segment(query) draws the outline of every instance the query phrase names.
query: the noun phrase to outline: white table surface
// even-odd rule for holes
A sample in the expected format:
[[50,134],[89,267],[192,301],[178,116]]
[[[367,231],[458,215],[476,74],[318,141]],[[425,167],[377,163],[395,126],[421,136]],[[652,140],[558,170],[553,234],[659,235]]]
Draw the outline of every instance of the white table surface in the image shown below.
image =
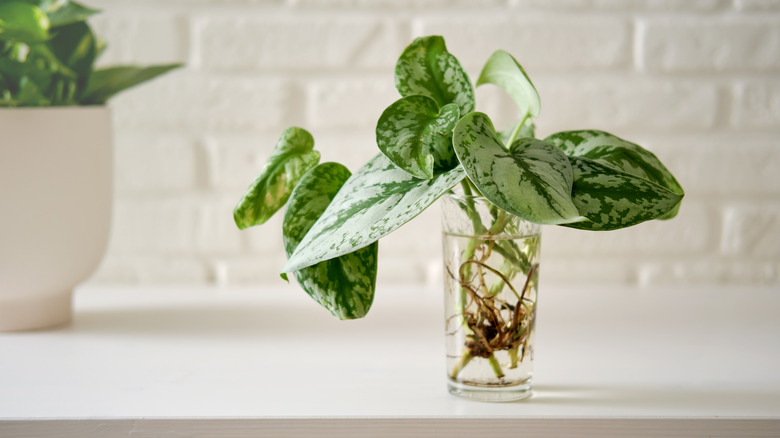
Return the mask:
[[541,284],[535,355],[534,397],[523,402],[491,404],[460,399],[446,393],[443,342],[443,305],[439,291],[418,287],[380,286],[372,311],[362,320],[338,322],[294,285],[272,288],[84,287],[76,292],[74,323],[67,327],[41,332],[0,333],[0,437],[67,437],[346,436],[481,436],[490,431],[538,436],[780,436],[780,290],[776,287],[683,288],[557,287]]

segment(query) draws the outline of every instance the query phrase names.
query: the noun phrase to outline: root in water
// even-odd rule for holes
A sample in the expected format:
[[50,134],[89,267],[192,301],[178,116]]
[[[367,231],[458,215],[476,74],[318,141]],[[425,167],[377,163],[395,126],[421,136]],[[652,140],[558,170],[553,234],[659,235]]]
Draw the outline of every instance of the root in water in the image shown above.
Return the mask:
[[[494,354],[496,351],[507,350],[510,360],[509,368],[516,368],[526,355],[529,340],[535,320],[535,303],[531,295],[532,280],[538,268],[538,264],[533,264],[528,271],[522,290],[518,291],[513,287],[509,278],[498,270],[486,264],[487,257],[491,249],[490,245],[480,259],[470,259],[460,265],[457,279],[460,286],[469,299],[464,304],[463,312],[458,315],[461,319],[466,339],[461,359],[455,366],[450,374],[453,379],[475,358],[483,358],[488,360],[497,378],[504,378],[504,373]],[[499,278],[500,289],[507,286],[517,300],[512,302],[502,298],[500,293],[494,293],[493,288],[488,287],[485,281],[486,270]],[[448,272],[450,276],[455,277],[452,272]]]

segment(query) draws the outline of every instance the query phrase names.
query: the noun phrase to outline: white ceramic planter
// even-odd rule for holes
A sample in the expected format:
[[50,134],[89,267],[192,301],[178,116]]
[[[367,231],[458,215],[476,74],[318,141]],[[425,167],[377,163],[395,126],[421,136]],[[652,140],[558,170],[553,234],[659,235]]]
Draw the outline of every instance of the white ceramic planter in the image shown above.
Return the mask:
[[62,107],[44,108],[0,109],[0,331],[40,329],[70,322],[72,311],[72,289],[95,271],[105,251],[110,227],[112,203],[112,136],[110,111],[104,107]]

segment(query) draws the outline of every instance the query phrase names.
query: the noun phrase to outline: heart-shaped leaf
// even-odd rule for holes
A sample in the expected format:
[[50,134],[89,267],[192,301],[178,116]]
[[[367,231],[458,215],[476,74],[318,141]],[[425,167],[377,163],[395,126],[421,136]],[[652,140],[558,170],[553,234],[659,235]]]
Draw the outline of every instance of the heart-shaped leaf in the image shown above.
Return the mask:
[[476,112],[463,117],[457,124],[454,133],[454,149],[466,173],[482,194],[499,207],[528,221],[543,224],[561,224],[583,220],[571,199],[573,176],[568,158],[561,150],[543,141],[529,138],[519,139],[510,146],[511,153],[506,150],[487,115]]
[[458,106],[462,115],[473,111],[475,105],[474,92],[471,82],[457,59],[447,51],[444,40],[440,35],[416,38],[403,52],[397,62],[395,69],[395,81],[396,87],[402,96],[421,95],[434,99],[440,108],[452,102]]
[[261,173],[250,186],[234,210],[234,219],[237,226],[241,229],[261,224],[265,222],[286,203],[295,186],[303,176],[307,172],[319,163],[320,153],[313,150],[314,140],[310,133],[301,128],[291,127],[284,131]]
[[477,86],[488,83],[496,85],[508,93],[517,105],[522,116],[539,117],[541,104],[537,91],[522,67],[510,54],[502,50],[498,50],[493,53],[484,66],[477,82]]
[[[378,247],[378,241],[353,252],[295,271],[294,276],[303,289],[316,301],[340,319],[351,319],[363,317],[368,311],[373,301],[376,282]],[[324,163],[315,167],[305,174],[291,194],[283,223],[283,237],[286,254],[290,256],[319,217],[323,214],[342,186],[351,175],[348,169],[339,163]]]
[[450,170],[458,164],[451,145],[452,131],[459,118],[460,113],[456,104],[448,104],[440,109],[434,100],[425,96],[416,95],[402,98],[390,105],[380,117],[376,129],[376,138],[378,147],[391,162],[417,178],[428,179],[433,178],[434,170]]
[[578,157],[570,157],[574,174],[573,197],[574,203],[581,214],[590,220],[564,225],[568,227],[589,230],[612,230],[632,226],[645,221],[661,217],[679,204],[683,196],[675,193],[645,178],[617,170],[613,167],[591,159]]
[[418,179],[397,167],[382,154],[378,154],[354,174],[344,185],[317,222],[312,227],[289,259],[282,272],[291,272],[336,257],[346,254],[367,246],[393,231],[419,214],[433,202],[463,179],[465,174],[460,166],[448,171],[436,174],[430,180]]
[[[640,146],[603,131],[594,130],[563,131],[549,136],[545,140],[558,147],[570,156],[587,158],[615,169],[638,177],[647,179],[681,196],[685,195],[684,191],[672,174],[655,155]],[[659,219],[669,219],[675,216],[679,209],[678,205]]]
[[6,40],[22,42],[30,44],[46,41],[50,36],[49,34],[50,22],[47,16],[41,9],[34,5],[21,1],[0,2],[0,40]]

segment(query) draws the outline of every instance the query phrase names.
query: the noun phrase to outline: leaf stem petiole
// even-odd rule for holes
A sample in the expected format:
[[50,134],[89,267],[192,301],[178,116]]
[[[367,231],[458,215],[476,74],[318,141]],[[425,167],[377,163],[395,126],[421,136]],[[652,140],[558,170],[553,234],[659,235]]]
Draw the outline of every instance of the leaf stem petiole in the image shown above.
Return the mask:
[[510,361],[510,368],[512,369],[517,368],[519,360],[518,359],[518,353],[519,345],[507,351],[509,355]]
[[509,139],[506,146],[507,150],[509,150],[513,142],[516,140],[519,133],[526,121],[530,116],[530,113],[526,113],[521,122],[517,125]]
[[499,363],[494,354],[488,358],[491,367],[498,378],[503,378],[505,375]]
[[473,358],[473,357],[468,350],[465,350],[462,355],[460,360],[455,366],[450,374],[451,379],[456,379],[458,375]]

